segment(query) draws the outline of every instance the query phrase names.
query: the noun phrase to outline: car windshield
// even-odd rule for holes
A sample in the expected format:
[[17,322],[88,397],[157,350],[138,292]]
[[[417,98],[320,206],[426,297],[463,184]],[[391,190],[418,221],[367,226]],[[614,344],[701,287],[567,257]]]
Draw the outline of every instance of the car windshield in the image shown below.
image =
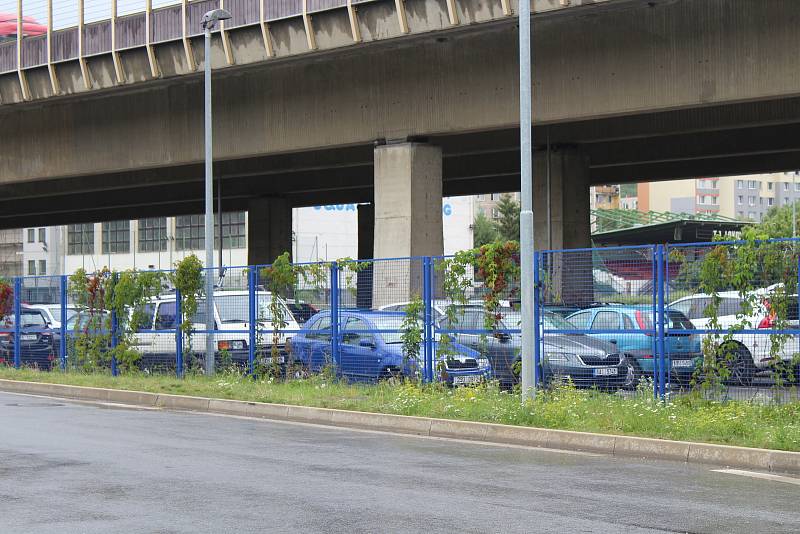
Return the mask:
[[[221,323],[245,323],[249,322],[249,298],[245,293],[240,295],[215,295],[214,298]],[[260,321],[273,321],[273,316],[270,309],[272,299],[270,294],[257,294],[257,319]],[[284,320],[289,320],[293,317],[282,301],[278,304],[284,309]]]
[[[558,314],[551,312],[545,312],[542,316],[544,329],[551,330],[574,330],[575,326]],[[503,312],[501,309],[501,314],[503,315],[503,319],[498,327],[501,329],[521,329],[521,313],[518,311],[513,311]]]
[[[49,305],[45,307],[56,321],[60,321],[61,317],[61,305]],[[76,309],[71,307],[67,307],[66,310],[67,322],[71,318],[77,313]]]
[[75,313],[72,317],[69,318],[66,324],[67,330],[73,330],[78,329],[83,330],[91,325],[94,328],[100,328],[105,326],[105,322],[108,317],[108,313],[103,313],[87,314],[89,313],[79,314]]
[[[21,311],[21,317],[20,328],[37,328],[46,327],[47,323],[42,313],[31,311]],[[3,328],[13,327],[15,323],[15,316],[12,314],[3,319]]]

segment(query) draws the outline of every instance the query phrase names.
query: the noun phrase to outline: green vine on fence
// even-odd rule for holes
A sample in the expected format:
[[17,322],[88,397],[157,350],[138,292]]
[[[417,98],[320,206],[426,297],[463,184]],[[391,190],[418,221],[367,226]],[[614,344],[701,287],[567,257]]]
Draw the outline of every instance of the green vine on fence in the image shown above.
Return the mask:
[[[744,330],[758,328],[759,324],[752,324],[752,318],[767,313],[770,320],[770,329],[779,331],[789,328],[789,304],[797,306],[796,299],[790,298],[797,293],[797,254],[794,244],[778,241],[768,241],[767,236],[747,227],[743,232],[741,243],[716,245],[698,262],[688,262],[681,258],[671,256],[670,260],[680,260],[683,265],[677,279],[687,282],[696,281],[700,291],[709,296],[709,303],[702,314],[708,321],[706,328],[715,332],[702,337],[703,363],[692,378],[692,385],[704,391],[718,395],[724,393],[726,384],[748,385],[756,371],[752,356],[736,337]],[[783,387],[787,378],[791,383],[796,380],[794,369],[799,359],[795,353],[788,362],[781,356],[791,335],[765,332],[756,336],[769,335],[769,350],[768,367],[772,372],[776,391]],[[730,310],[721,311],[722,300],[720,293],[733,290],[738,296],[739,306],[733,324],[723,325],[719,315],[730,315]],[[767,288],[762,287],[770,281],[781,281]]]
[[420,350],[423,339],[422,318],[424,314],[424,304],[422,299],[419,294],[415,294],[405,308],[404,318],[401,324],[401,336],[404,367],[410,362],[416,363],[415,369],[420,370],[419,361]]

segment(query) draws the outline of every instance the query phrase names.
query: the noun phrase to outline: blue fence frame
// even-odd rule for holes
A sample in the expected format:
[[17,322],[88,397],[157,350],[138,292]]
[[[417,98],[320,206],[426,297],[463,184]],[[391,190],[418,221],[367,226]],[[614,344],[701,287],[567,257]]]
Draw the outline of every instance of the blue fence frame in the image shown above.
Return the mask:
[[[649,347],[641,349],[649,354],[640,355],[652,366],[653,396],[663,399],[673,388],[673,374],[676,354],[671,354],[670,336],[725,334],[725,330],[695,327],[679,331],[672,328],[668,319],[671,284],[670,254],[672,250],[693,247],[700,249],[722,246],[736,246],[739,242],[717,242],[681,245],[659,245],[554,251],[537,251],[534,256],[534,344],[530,351],[519,350],[512,358],[532,357],[538,385],[544,383],[551,374],[548,352],[554,336],[645,336]],[[473,325],[445,325],[436,306],[442,280],[437,278],[436,265],[444,257],[419,257],[368,260],[369,270],[356,270],[356,282],[345,279],[352,262],[327,262],[328,282],[323,291],[330,318],[329,354],[336,373],[347,375],[350,363],[343,351],[346,336],[362,334],[368,335],[399,334],[399,322],[405,314],[395,312],[398,328],[352,329],[342,320],[366,311],[347,304],[347,291],[369,292],[370,309],[374,310],[372,299],[381,291],[379,285],[397,278],[405,279],[399,293],[419,293],[422,300],[421,326],[422,340],[416,365],[421,379],[428,383],[444,379],[437,354],[440,336],[447,335],[458,341],[458,336],[492,336],[507,342],[510,336],[519,336],[521,328],[507,326],[490,331]],[[548,297],[553,291],[554,277],[569,278],[564,284],[579,288],[590,286],[592,299],[597,297],[595,255],[624,258],[618,261],[639,272],[642,290],[637,313],[649,315],[649,320],[618,328],[589,327],[547,327],[549,310]],[[263,266],[250,267],[226,267],[227,272],[238,268],[247,294],[246,327],[227,330],[194,330],[199,334],[241,334],[247,341],[245,368],[247,373],[254,374],[258,363],[260,324],[258,295],[266,290],[259,284]],[[182,296],[175,292],[175,325],[163,330],[157,321],[153,328],[138,331],[144,333],[174,335],[174,362],[177,376],[182,377],[187,364],[184,357],[187,350],[186,337],[181,328],[183,320]],[[66,276],[57,276],[61,326],[58,330],[57,359],[61,369],[68,369],[70,331],[67,327],[68,280]],[[22,320],[22,292],[24,277],[16,277],[13,282],[13,328],[0,331],[18,341],[27,332]],[[782,329],[743,328],[736,332],[742,335],[783,334],[800,338],[800,326]],[[120,344],[120,319],[113,311],[110,315],[110,349]],[[13,342],[13,365],[18,368],[23,365],[22,342]],[[297,335],[307,331],[303,328],[281,328],[280,335]],[[120,371],[116,357],[111,356],[110,373],[116,376]],[[389,273],[378,274],[394,264],[402,275]],[[632,357],[620,349],[617,355],[619,360]],[[797,260],[798,287],[800,287],[800,256]],[[363,295],[355,295],[356,303],[364,302]],[[482,352],[475,357],[476,361],[484,359]],[[604,302],[587,306],[604,307]],[[613,297],[614,289],[605,293]],[[800,300],[796,314],[800,317]]]

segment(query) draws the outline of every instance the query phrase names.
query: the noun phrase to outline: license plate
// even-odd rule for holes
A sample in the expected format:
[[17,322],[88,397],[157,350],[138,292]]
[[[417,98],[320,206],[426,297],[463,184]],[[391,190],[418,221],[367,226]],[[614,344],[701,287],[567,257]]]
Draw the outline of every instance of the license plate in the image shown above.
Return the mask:
[[618,375],[618,370],[615,366],[611,368],[602,368],[594,369],[594,376],[614,376]]
[[464,385],[477,384],[482,381],[482,376],[478,375],[467,375],[463,376],[453,376],[453,385]]
[[[270,357],[265,357],[260,360],[261,363],[265,365],[269,365],[274,363],[275,359],[276,358]],[[277,364],[281,364],[285,363],[285,357],[283,356],[278,356],[277,359]]]
[[689,368],[694,367],[694,360],[672,360],[672,367],[674,368],[678,367],[679,368]]
[[37,335],[35,334],[22,334],[20,337],[21,341],[36,341],[37,339]]

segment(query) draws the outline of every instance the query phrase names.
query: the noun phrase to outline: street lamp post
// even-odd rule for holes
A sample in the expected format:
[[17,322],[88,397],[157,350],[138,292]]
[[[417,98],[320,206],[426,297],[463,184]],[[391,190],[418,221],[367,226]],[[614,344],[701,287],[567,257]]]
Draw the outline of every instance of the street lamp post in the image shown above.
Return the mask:
[[214,233],[213,220],[213,163],[212,140],[212,104],[211,81],[211,32],[218,21],[231,19],[230,13],[222,9],[216,9],[205,13],[200,24],[204,32],[204,78],[205,138],[205,233],[206,271],[206,336],[205,371],[207,375],[212,375],[214,371],[214,340],[213,331],[215,327],[214,313],[213,242]]
[[521,381],[523,402],[535,397],[536,387],[535,348],[534,329],[539,327],[534,322],[534,237],[533,233],[532,134],[532,89],[531,66],[531,7],[530,0],[519,0],[519,70],[521,166],[521,202],[520,225],[521,296],[522,358]]

